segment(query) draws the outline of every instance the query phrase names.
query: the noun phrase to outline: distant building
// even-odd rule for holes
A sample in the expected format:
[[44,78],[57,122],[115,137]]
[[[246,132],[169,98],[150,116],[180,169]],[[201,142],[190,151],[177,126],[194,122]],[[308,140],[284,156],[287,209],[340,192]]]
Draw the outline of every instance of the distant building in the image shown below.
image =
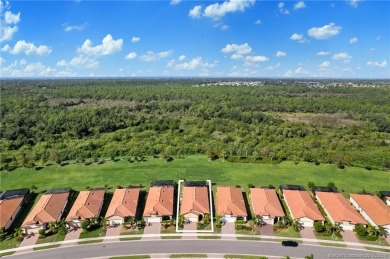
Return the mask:
[[234,222],[237,220],[247,220],[247,213],[244,199],[241,188],[233,187],[217,187],[217,198],[216,207],[217,213],[221,218],[222,221],[227,222]]
[[184,216],[187,219],[193,222],[197,222],[203,219],[204,215],[210,213],[209,198],[208,187],[204,186],[199,186],[201,187],[195,186],[196,187],[188,186],[184,186],[183,188],[181,204],[180,209],[180,214]]
[[101,210],[104,201],[105,189],[93,189],[95,190],[81,191],[79,194],[68,215],[66,219],[69,225],[76,227],[80,227],[82,221],[87,220],[93,218],[97,218],[100,216]]
[[120,225],[122,224],[130,218],[136,218],[140,188],[126,188],[124,189],[116,189],[114,193],[106,214],[106,218],[111,226]]
[[350,194],[350,200],[352,204],[362,215],[370,224],[376,227],[381,226],[385,228],[390,232],[390,207],[385,204],[381,199],[374,195],[360,194]]
[[[154,186],[149,189],[149,192],[147,198],[143,215],[146,222],[148,223],[157,222],[161,222],[162,220],[169,219],[173,218],[174,202],[173,203],[174,195],[174,187],[172,186]],[[172,184],[173,185],[173,181]]]
[[53,222],[58,222],[63,214],[69,198],[70,192],[70,188],[64,189],[58,189],[48,190],[40,199],[26,218],[21,227],[25,234],[29,234],[38,233],[40,229],[46,229],[48,223]]
[[275,189],[263,188],[250,188],[250,194],[253,212],[258,216],[262,217],[262,220],[267,224],[273,225],[280,219],[285,216],[285,214],[281,205],[278,197],[276,193]]
[[353,230],[356,225],[367,225],[367,222],[363,218],[349,202],[341,193],[329,192],[324,192],[316,191],[316,198],[321,205],[322,205],[332,224],[339,223],[343,230]]

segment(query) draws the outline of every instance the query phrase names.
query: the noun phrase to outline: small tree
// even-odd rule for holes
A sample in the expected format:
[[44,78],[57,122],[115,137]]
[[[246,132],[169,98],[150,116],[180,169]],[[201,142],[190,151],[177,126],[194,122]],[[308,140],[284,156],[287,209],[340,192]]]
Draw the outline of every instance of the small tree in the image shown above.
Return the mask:
[[317,233],[320,233],[324,231],[325,229],[324,225],[321,223],[323,222],[317,221],[314,223],[314,228]]
[[6,234],[4,227],[1,227],[0,230],[0,241],[4,239]]
[[333,182],[329,182],[327,185],[327,187],[331,188],[335,188],[335,183]]
[[356,225],[355,230],[355,231],[358,235],[362,237],[367,236],[368,233],[367,228],[361,225]]
[[308,182],[308,188],[311,189],[313,188],[315,184],[313,183],[315,182]]
[[41,239],[45,237],[46,235],[46,230],[45,229],[41,229],[37,232],[39,233],[39,238],[41,238]]
[[56,222],[51,222],[48,224],[48,228],[49,232],[54,234],[58,232],[57,226]]
[[383,237],[386,238],[387,238],[388,234],[389,234],[387,229],[382,226],[378,226],[378,235]]
[[83,231],[84,232],[88,231],[89,227],[90,229],[91,222],[89,220],[85,220],[81,223],[81,227]]
[[106,217],[102,217],[101,222],[101,226],[102,226],[104,230],[106,230],[108,226],[108,221]]
[[302,223],[297,219],[293,221],[292,224],[293,229],[297,232],[299,232],[302,228]]

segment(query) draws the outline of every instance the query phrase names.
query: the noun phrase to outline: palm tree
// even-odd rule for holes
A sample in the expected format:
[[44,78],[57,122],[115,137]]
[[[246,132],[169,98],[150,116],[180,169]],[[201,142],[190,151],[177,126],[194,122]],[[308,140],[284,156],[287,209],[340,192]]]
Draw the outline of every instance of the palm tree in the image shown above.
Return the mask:
[[297,219],[295,219],[292,223],[292,227],[293,227],[295,231],[299,232],[302,228],[302,223]]
[[332,236],[338,234],[342,231],[343,231],[343,230],[342,226],[338,223],[335,223],[332,229]]
[[49,232],[54,234],[55,233],[57,232],[57,226],[56,222],[49,222],[48,227]]
[[286,216],[285,215],[282,219],[282,221],[285,227],[288,227],[292,225],[291,220]]
[[59,232],[66,233],[67,229],[65,220],[63,219],[62,218],[59,222],[58,221],[56,226],[58,231]]
[[106,230],[108,226],[108,221],[106,217],[102,217],[101,222],[101,226],[102,226],[104,230]]
[[266,225],[266,223],[264,221],[262,216],[256,215],[255,220],[256,225],[261,226],[259,227]]
[[387,229],[382,226],[378,226],[378,232],[379,236],[383,236],[381,237],[387,238],[387,237],[389,234]]
[[369,235],[375,236],[379,236],[379,232],[377,228],[373,226],[370,226],[368,229]]
[[13,236],[19,238],[23,238],[24,235],[23,230],[22,228],[18,228],[14,230],[14,232]]

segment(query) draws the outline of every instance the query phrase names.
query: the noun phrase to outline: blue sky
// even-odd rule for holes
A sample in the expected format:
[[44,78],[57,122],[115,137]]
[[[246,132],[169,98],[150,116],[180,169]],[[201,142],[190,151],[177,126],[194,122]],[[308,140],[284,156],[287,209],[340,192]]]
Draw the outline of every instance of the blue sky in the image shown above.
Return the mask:
[[147,76],[242,77],[379,78],[390,78],[390,1],[353,0],[343,1],[264,1],[256,0],[194,1],[178,0],[162,1],[31,1],[1,1],[1,77],[63,77],[120,76],[128,77]]

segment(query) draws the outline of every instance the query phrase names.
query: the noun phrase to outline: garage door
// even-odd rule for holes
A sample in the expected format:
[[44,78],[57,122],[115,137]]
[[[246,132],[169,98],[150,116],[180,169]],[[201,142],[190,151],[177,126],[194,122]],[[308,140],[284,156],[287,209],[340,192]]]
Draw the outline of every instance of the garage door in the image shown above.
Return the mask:
[[35,228],[27,229],[26,233],[27,235],[32,234],[38,234],[38,233],[41,228],[37,227],[39,228]]
[[110,220],[110,225],[114,226],[119,225],[121,225],[123,223],[122,220]]
[[236,217],[224,217],[224,221],[227,222],[235,222],[236,221]]
[[146,221],[149,223],[150,221],[150,223],[157,222],[161,222],[161,218],[159,217],[150,217],[149,219],[148,217]]

